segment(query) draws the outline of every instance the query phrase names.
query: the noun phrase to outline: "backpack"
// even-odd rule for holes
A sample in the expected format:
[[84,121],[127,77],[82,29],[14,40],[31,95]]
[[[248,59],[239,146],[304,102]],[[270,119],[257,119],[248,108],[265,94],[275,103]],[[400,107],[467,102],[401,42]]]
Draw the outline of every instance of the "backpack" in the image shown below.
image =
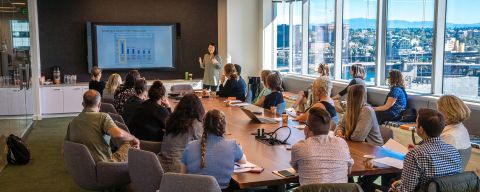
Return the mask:
[[11,133],[7,139],[8,152],[7,157],[8,164],[9,163],[13,165],[23,165],[28,163],[30,159],[30,152],[28,148],[21,138],[18,137],[12,134]]

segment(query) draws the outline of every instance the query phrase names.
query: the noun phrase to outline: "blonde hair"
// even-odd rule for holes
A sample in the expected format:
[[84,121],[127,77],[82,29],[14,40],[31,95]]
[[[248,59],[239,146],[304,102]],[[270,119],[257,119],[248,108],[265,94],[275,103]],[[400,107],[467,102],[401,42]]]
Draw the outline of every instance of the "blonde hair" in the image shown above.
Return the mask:
[[212,134],[214,135],[223,137],[223,135],[225,132],[226,122],[225,115],[223,112],[216,109],[215,109],[208,111],[205,116],[203,123],[204,123],[203,127],[204,129],[200,144],[201,150],[201,158],[200,167],[202,170],[205,166],[206,146],[207,142],[208,134]]
[[118,87],[118,86],[122,84],[122,80],[120,75],[116,73],[112,74],[109,77],[105,87],[106,92],[113,95]]
[[312,90],[314,94],[313,95],[313,101],[315,102],[319,101],[318,95],[324,95],[330,97],[332,88],[333,86],[331,81],[329,77],[325,76],[320,76],[322,77],[318,77],[313,83]]
[[267,84],[267,77],[273,72],[270,70],[262,70],[261,73],[261,80],[266,87]]
[[437,102],[437,107],[440,112],[445,116],[446,122],[447,125],[460,123],[469,118],[471,111],[467,105],[459,98],[453,95],[445,95],[440,97],[440,98]]
[[227,63],[224,67],[225,76],[229,78],[231,78],[237,80],[239,79],[239,76],[238,75],[235,67],[234,64],[229,63],[228,65]]
[[347,105],[347,109],[345,115],[345,135],[347,139],[350,139],[351,134],[355,131],[356,126],[358,122],[362,107],[365,105],[365,95],[366,91],[364,86],[362,85],[353,85],[348,88]]

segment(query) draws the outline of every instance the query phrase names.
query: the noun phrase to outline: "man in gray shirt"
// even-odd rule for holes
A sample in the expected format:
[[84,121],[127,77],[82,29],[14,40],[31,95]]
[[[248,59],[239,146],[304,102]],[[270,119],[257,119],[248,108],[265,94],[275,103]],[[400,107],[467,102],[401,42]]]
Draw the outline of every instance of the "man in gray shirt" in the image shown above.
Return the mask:
[[[139,140],[127,132],[117,127],[108,114],[100,112],[101,98],[100,94],[95,90],[88,90],[83,96],[83,102],[84,110],[76,117],[69,124],[65,140],[83,144],[87,147],[93,158],[96,162],[101,161],[107,161],[120,162],[127,161],[128,150],[130,147],[139,148]],[[112,154],[110,144],[110,139],[112,138],[122,144],[115,153]]]
[[299,174],[299,180],[301,185],[324,183],[347,183],[349,177],[347,177],[354,162],[350,155],[349,147],[344,139],[330,135],[329,134],[330,123],[331,119],[329,113],[323,109],[315,107],[309,110],[309,114],[304,131],[306,139],[299,142],[292,147],[291,158],[290,164]]

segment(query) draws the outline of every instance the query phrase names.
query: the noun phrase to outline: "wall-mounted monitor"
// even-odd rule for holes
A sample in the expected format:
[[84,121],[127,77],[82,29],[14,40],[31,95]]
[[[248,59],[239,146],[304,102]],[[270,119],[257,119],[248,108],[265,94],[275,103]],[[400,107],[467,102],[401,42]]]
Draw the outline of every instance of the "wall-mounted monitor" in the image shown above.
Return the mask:
[[115,24],[93,23],[93,54],[94,65],[106,70],[150,69],[156,69],[171,70],[175,69],[175,24]]

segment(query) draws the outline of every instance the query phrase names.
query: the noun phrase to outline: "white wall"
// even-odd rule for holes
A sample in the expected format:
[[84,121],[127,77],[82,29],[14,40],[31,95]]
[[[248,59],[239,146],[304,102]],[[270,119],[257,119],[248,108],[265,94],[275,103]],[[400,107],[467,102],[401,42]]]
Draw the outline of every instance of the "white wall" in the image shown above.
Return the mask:
[[255,0],[218,0],[218,21],[219,25],[218,29],[219,37],[219,50],[220,54],[224,59],[225,63],[229,62],[239,64],[242,66],[242,76],[246,77],[252,75],[258,75],[259,71],[263,68],[262,50],[263,45],[262,40],[262,13],[263,1]]

